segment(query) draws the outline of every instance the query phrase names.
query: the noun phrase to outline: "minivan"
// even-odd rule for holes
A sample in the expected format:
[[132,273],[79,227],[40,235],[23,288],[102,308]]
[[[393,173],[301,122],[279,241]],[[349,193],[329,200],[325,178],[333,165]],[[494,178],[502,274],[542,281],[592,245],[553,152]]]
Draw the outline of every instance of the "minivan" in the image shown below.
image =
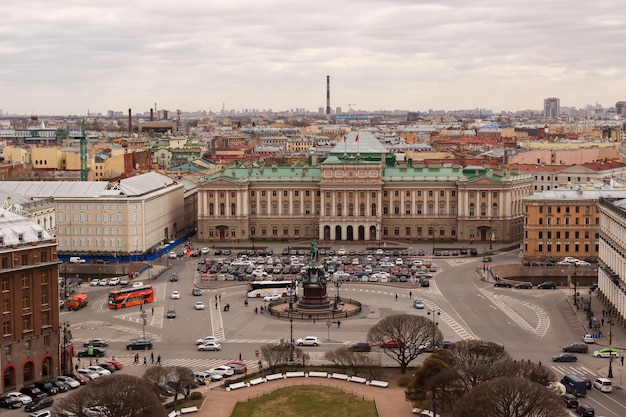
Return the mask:
[[593,383],[594,388],[607,393],[612,392],[612,381],[606,378],[596,378]]
[[587,386],[585,380],[575,375],[565,375],[560,382],[565,386],[567,393],[573,394],[579,397],[585,397],[587,392]]
[[70,257],[69,260],[70,263],[85,263],[86,261],[87,260],[80,258],[82,257]]

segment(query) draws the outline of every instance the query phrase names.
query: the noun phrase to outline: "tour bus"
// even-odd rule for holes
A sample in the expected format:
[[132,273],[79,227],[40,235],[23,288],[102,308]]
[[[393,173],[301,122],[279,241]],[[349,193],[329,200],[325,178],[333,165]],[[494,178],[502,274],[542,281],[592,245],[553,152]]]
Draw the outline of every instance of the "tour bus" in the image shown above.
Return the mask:
[[272,295],[276,294],[280,295],[284,297],[288,296],[293,295],[294,291],[291,287],[292,285],[292,281],[254,281],[248,284],[248,297],[253,298],[261,298]]
[[108,305],[109,309],[116,309],[123,308],[150,303],[154,301],[154,291],[152,286],[143,286],[139,287],[135,287],[110,291],[108,299]]

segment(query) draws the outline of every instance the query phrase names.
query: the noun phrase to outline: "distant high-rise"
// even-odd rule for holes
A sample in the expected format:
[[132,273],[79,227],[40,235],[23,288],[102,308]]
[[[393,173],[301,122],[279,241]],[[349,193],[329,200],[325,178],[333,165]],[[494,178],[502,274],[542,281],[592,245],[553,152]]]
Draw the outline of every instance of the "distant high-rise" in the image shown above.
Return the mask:
[[544,109],[543,113],[544,117],[549,118],[558,118],[560,115],[560,99],[555,97],[554,97],[544,99]]
[[[617,115],[626,116],[626,101],[620,101],[615,104],[616,113]],[[1,114],[1,109],[0,112]]]

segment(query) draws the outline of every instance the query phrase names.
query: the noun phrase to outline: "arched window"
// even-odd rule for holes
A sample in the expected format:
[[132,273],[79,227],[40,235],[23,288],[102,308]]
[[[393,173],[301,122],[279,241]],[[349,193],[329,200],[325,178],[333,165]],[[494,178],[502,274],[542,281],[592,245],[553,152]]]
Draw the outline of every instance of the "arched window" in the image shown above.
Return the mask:
[[359,206],[359,215],[361,216],[365,216],[365,204],[361,203]]
[[220,203],[219,209],[220,213],[219,214],[220,216],[224,216],[226,215],[225,210],[225,205],[224,203]]
[[474,203],[470,203],[469,208],[469,216],[475,216],[475,207]]
[[351,202],[348,206],[348,215],[350,216],[354,216],[354,206]]
[[236,214],[236,204],[232,203],[234,204],[231,204],[231,210],[230,214],[233,216],[237,215]]
[[377,214],[377,210],[376,205],[377,204],[373,203],[371,205],[371,211],[370,215],[372,216],[376,216]]
[[337,210],[336,208],[337,212],[336,215],[338,216],[342,216],[342,204],[340,203],[337,204]]
[[210,216],[214,216],[215,215],[214,204],[212,203],[210,204],[209,205],[209,214]]
[[492,216],[497,217],[498,215],[498,206],[495,202],[492,206]]
[[481,203],[480,210],[480,215],[482,216],[486,216],[487,214],[486,204],[485,203]]

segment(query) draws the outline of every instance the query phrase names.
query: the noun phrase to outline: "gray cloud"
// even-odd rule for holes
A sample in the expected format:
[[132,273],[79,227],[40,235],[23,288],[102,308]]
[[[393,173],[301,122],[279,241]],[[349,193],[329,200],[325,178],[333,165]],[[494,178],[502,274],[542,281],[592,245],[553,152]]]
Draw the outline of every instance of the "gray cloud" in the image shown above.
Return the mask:
[[519,0],[514,2],[445,0],[349,1],[296,2],[284,0],[181,1],[167,2],[160,0],[110,1],[98,4],[68,0],[30,1],[4,0],[0,23],[0,108],[16,113],[60,114],[127,109],[146,111],[156,100],[161,108],[175,109],[268,108],[275,110],[303,107],[312,110],[325,106],[325,75],[332,75],[332,105],[347,108],[347,103],[357,103],[356,108],[370,109],[489,108],[493,110],[539,108],[544,97],[559,96],[563,106],[581,106],[598,101],[607,107],[624,98],[618,87],[626,84],[626,57],[621,51],[626,32],[626,22],[618,0],[600,2]]

